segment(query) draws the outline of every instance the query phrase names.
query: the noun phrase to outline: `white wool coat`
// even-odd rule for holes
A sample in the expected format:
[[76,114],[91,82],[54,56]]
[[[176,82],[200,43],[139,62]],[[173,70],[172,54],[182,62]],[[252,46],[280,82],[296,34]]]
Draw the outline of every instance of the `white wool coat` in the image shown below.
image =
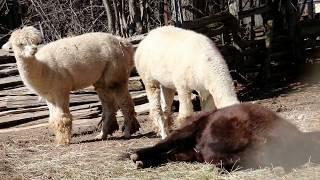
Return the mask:
[[216,107],[220,108],[234,104],[239,102],[235,93],[233,82],[229,73],[228,67],[224,59],[215,45],[209,38],[201,34],[192,31],[174,27],[172,26],[164,26],[151,31],[143,41],[139,45],[135,54],[135,64],[139,73],[144,81],[156,81],[165,87],[173,89],[196,90],[203,94],[207,94],[210,92],[213,97]]
[[118,81],[120,79],[127,80],[129,74],[133,64],[132,56],[132,49],[130,44],[118,37],[105,33],[88,33],[79,36],[61,39],[46,45],[39,49],[35,55],[36,61],[31,59],[28,63],[27,60],[17,60],[18,68],[22,71],[20,74],[23,81],[28,87],[32,89],[41,96],[47,97],[50,94],[55,94],[54,91],[71,91],[87,87],[91,85],[101,78],[104,74],[102,73],[109,73],[104,77],[107,78],[106,82]]

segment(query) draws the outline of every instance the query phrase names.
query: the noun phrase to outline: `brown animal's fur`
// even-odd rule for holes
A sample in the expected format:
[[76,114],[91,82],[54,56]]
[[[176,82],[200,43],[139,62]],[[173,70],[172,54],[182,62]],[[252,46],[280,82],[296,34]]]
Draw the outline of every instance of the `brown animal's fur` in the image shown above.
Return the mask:
[[[311,149],[318,151],[320,146],[314,147],[315,141],[310,140],[305,134],[299,131],[296,127],[273,112],[261,106],[252,104],[238,104],[209,113],[198,113],[197,115],[189,117],[186,125],[179,129],[172,132],[168,137],[152,147],[141,149],[129,157],[136,163],[139,168],[143,167],[156,166],[169,161],[190,161],[205,162],[220,166],[227,168],[233,167],[236,163],[244,166],[255,167],[263,165],[269,165],[272,163],[279,164],[281,163],[288,166],[296,165],[302,161],[308,160],[308,156],[313,153]],[[288,151],[294,152],[285,158],[283,155],[288,154]],[[296,148],[303,145],[304,149]]]

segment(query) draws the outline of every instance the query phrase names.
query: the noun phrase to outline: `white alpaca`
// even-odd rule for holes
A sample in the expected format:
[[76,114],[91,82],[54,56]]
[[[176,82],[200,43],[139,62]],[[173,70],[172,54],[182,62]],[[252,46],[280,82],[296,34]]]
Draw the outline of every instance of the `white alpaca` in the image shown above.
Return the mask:
[[193,113],[193,109],[191,99],[191,93],[193,89],[200,93],[202,110],[208,111],[239,103],[234,89],[232,80],[226,63],[219,51],[211,40],[205,36],[195,32],[170,26],[164,26],[151,31],[139,45],[135,54],[135,63],[137,70],[141,77],[145,85],[150,105],[150,115],[156,124],[160,129],[160,134],[163,139],[168,135],[171,118],[171,107],[175,93],[177,90],[180,104],[178,119],[180,125],[185,118]]
[[33,27],[25,27],[13,32],[9,40],[12,46],[21,78],[25,85],[46,100],[50,114],[49,121],[50,127],[54,130],[57,144],[70,144],[72,123],[72,117],[69,110],[69,92],[93,85],[102,103],[103,111],[102,117],[103,127],[101,137],[105,139],[108,134],[111,134],[119,128],[115,115],[117,108],[117,104],[121,109],[125,117],[124,128],[124,135],[128,137],[139,129],[139,124],[136,119],[133,102],[128,91],[128,81],[129,73],[133,65],[133,50],[131,44],[121,38],[105,33],[89,33],[74,37],[62,39],[48,44],[37,50],[37,45],[42,39],[39,31]]

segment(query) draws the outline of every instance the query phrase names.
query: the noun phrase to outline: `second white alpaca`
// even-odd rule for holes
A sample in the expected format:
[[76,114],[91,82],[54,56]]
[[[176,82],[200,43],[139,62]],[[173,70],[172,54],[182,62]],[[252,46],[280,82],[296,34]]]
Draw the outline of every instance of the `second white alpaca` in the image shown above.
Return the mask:
[[227,64],[213,42],[208,37],[192,31],[170,26],[164,26],[151,31],[139,45],[135,54],[135,63],[137,70],[141,77],[145,85],[147,94],[150,104],[150,115],[160,130],[161,137],[164,138],[168,135],[171,118],[171,107],[175,93],[177,90],[180,104],[178,119],[178,124],[193,113],[193,108],[191,100],[191,94],[193,89],[200,93],[202,110],[209,111],[216,108],[220,108],[239,103],[234,88]]

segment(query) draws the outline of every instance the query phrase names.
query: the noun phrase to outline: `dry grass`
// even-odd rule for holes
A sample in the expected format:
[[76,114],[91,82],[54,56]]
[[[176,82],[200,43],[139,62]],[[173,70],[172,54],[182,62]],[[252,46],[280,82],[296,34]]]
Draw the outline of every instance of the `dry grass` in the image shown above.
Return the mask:
[[[320,179],[320,165],[309,163],[295,169],[286,170],[281,167],[266,167],[259,169],[236,169],[230,173],[207,164],[191,163],[169,163],[158,168],[136,169],[131,161],[121,158],[122,154],[127,152],[131,149],[139,148],[151,145],[157,142],[160,139],[150,135],[140,136],[127,140],[122,139],[118,133],[112,138],[106,141],[92,141],[93,137],[98,133],[79,135],[73,137],[73,145],[56,147],[51,141],[53,137],[49,135],[47,128],[38,128],[31,130],[5,134],[0,134],[0,179],[247,179]],[[280,112],[281,115],[289,119],[299,127],[302,131],[309,131],[320,130],[320,96],[320,85],[315,85],[301,89],[289,94],[282,95],[276,98],[260,100],[258,103]],[[151,122],[140,119],[145,133],[151,131]]]
[[152,144],[156,140],[151,138],[141,138],[143,139],[119,140],[113,140],[75,144],[68,146],[56,147],[49,143],[42,145],[39,141],[31,139],[12,142],[9,141],[1,143],[0,170],[0,176],[4,179],[93,179],[192,179],[320,179],[320,165],[309,164],[298,169],[294,169],[290,172],[286,172],[282,167],[243,170],[239,169],[230,173],[215,168],[208,164],[190,163],[170,163],[164,166],[139,170],[135,169],[134,164],[127,159],[119,159],[119,155],[123,153],[128,149],[135,148]]
[[138,143],[136,139],[126,140],[114,140],[74,144],[69,146],[59,147],[55,147],[50,144],[41,145],[41,144],[34,145],[33,139],[16,142],[12,142],[8,141],[0,144],[2,153],[0,160],[2,163],[0,170],[0,176],[8,178],[29,179],[29,178],[42,179],[96,179],[117,178],[134,179],[138,178],[149,179],[157,179],[161,177],[174,178],[183,178],[187,177],[191,179],[199,178],[204,179],[211,179],[218,175],[218,169],[213,169],[211,165],[180,163],[171,163],[163,167],[140,170],[136,170],[133,163],[126,159],[120,159],[120,155],[124,153],[129,149],[140,147],[141,143],[145,145],[151,145],[155,139],[147,138],[143,138]]

